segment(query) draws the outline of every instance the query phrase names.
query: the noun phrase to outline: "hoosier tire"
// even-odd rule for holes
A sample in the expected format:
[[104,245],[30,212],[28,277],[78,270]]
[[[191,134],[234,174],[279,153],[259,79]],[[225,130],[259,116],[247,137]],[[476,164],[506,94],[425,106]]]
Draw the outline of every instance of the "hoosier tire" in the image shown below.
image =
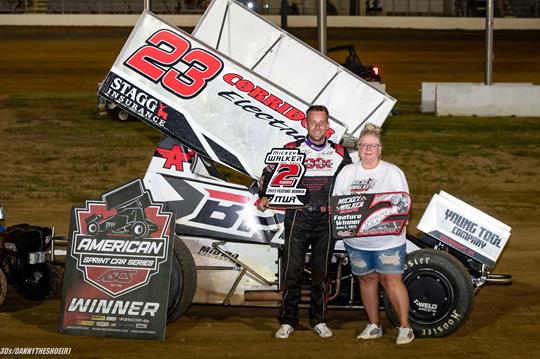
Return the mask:
[[[469,318],[473,305],[473,287],[471,278],[462,263],[448,253],[431,249],[423,249],[408,254],[406,258],[406,269],[403,275],[403,281],[409,293],[409,321],[417,337],[444,337],[454,332]],[[387,316],[394,325],[399,326],[399,320],[386,295],[384,295],[384,305]]]
[[191,305],[197,286],[197,274],[195,264],[192,256],[188,248],[178,236],[175,236],[174,242],[174,246],[171,270],[171,277],[169,289],[169,302],[167,314],[167,323],[171,323],[180,318]]

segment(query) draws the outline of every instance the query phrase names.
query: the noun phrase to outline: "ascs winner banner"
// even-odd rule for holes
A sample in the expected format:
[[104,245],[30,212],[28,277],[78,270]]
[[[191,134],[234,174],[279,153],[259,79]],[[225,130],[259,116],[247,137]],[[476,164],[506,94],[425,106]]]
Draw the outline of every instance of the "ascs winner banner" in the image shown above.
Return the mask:
[[174,215],[164,207],[163,203],[153,202],[149,192],[145,190],[141,180],[136,180],[103,195],[101,200],[88,200],[83,207],[73,209],[70,228],[70,237],[62,295],[60,333],[71,334],[129,338],[156,339],[164,339],[165,332],[174,230]]

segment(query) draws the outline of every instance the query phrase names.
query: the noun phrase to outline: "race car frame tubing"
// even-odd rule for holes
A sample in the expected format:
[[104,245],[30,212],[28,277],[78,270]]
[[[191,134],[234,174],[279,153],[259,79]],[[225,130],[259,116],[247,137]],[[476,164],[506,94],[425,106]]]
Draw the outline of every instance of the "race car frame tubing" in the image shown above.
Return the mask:
[[251,274],[257,278],[262,284],[269,286],[277,284],[277,281],[271,282],[267,280],[254,270],[250,267],[241,261],[236,258],[235,258],[221,248],[219,247],[222,245],[226,244],[226,242],[222,241],[218,242],[216,242],[212,243],[212,247],[217,250],[223,255],[237,265],[246,270]]
[[342,271],[342,267],[344,259],[344,256],[340,256],[337,269],[335,284],[335,292],[334,294],[329,296],[328,301],[329,302],[330,302],[336,298],[337,298],[341,290],[342,284],[342,280],[341,275]]
[[244,276],[247,271],[247,269],[246,268],[242,268],[242,270],[237,277],[230,290],[227,295],[224,299],[223,301],[223,305],[226,306],[230,305],[230,299],[234,294],[241,280]]

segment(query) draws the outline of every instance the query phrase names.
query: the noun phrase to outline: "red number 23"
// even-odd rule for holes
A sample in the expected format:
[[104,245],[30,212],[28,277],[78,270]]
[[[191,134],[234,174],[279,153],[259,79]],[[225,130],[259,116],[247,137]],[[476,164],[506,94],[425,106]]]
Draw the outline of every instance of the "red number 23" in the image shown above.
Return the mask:
[[[169,30],[164,29],[156,32],[146,40],[148,45],[144,45],[132,54],[125,64],[145,77],[156,83],[160,82],[165,89],[182,98],[192,98],[202,91],[210,80],[216,77],[223,68],[223,64],[221,60],[203,49],[191,49],[191,45],[188,40]],[[181,61],[187,67],[186,71],[181,71],[173,66]]]

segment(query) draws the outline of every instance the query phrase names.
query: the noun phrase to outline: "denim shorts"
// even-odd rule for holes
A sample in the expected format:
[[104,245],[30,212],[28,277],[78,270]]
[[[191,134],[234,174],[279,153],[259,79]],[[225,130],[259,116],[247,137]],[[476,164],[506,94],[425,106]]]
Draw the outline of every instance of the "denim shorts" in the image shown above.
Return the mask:
[[378,250],[371,251],[356,249],[345,244],[351,265],[351,270],[354,275],[359,276],[366,275],[375,272],[383,274],[401,274],[404,272],[406,249],[406,245],[404,244],[398,247],[377,251]]

